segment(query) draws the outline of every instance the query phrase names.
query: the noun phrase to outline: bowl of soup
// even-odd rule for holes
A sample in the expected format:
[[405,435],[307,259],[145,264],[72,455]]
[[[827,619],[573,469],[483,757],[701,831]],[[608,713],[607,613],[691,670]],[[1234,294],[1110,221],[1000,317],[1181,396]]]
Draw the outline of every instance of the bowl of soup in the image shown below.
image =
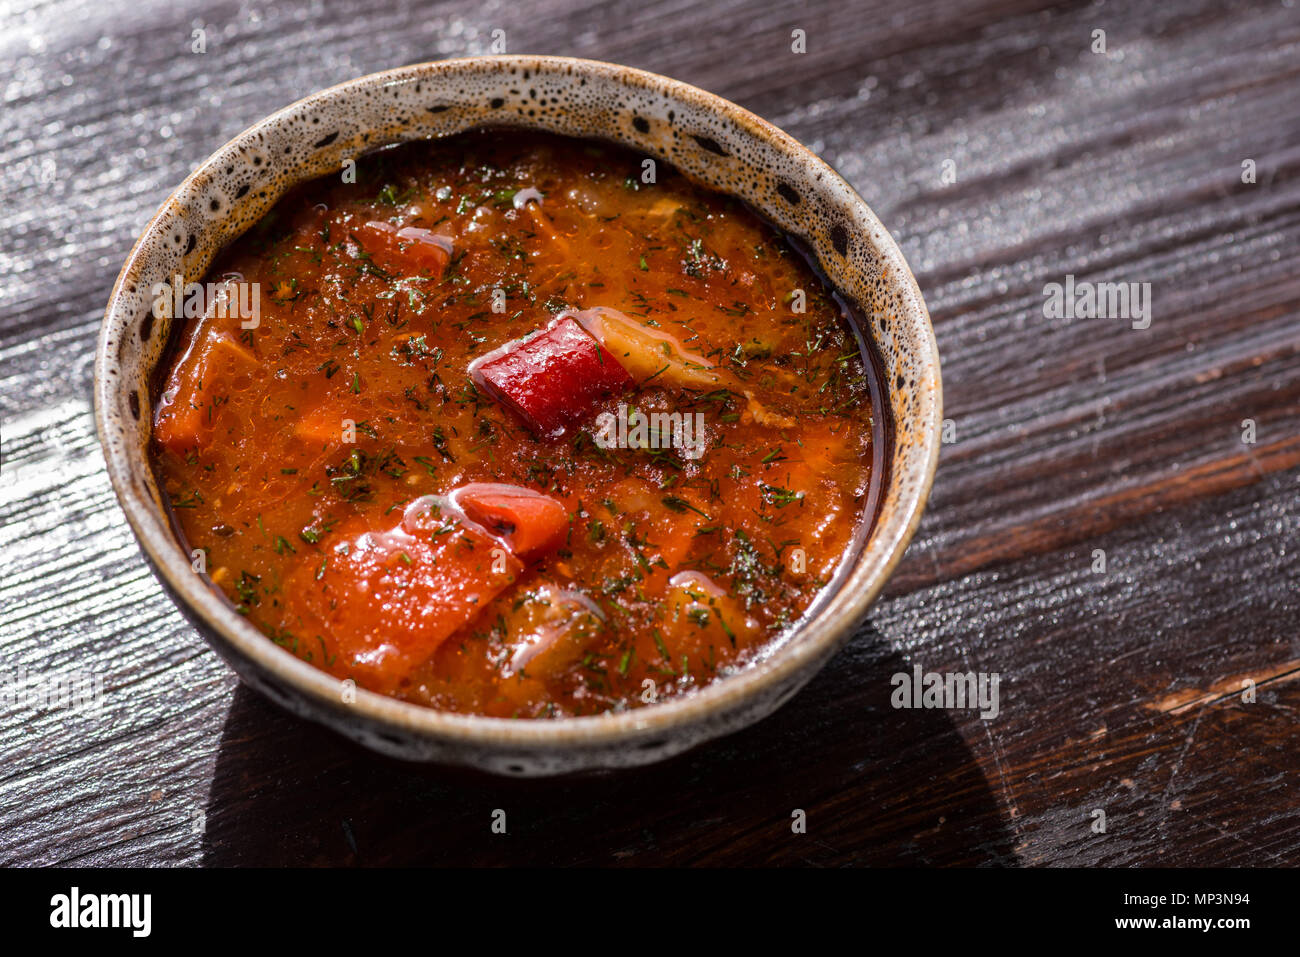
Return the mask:
[[195,627],[247,683],[286,708],[386,754],[523,776],[647,764],[750,724],[788,700],[852,635],[903,553],[920,517],[937,462],[941,409],[938,355],[922,296],[894,241],[860,198],[826,163],[784,133],[730,102],[671,79],[615,65],[557,57],[505,56],[442,61],[371,75],[311,96],[261,121],[218,150],[172,194],[136,243],[109,300],[96,359],[96,418],[111,480],[148,562]]

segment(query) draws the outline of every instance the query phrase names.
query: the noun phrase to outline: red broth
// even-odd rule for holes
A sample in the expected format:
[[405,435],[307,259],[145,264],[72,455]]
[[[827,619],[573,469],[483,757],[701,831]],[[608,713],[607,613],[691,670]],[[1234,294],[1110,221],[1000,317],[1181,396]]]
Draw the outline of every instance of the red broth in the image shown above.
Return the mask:
[[507,717],[584,715],[660,702],[742,667],[789,635],[861,537],[884,438],[874,374],[839,299],[782,235],[737,200],[703,189],[661,163],[648,183],[642,156],[607,144],[523,132],[480,131],[445,140],[402,146],[360,159],[354,177],[327,177],[296,189],[217,259],[207,280],[228,293],[225,309],[210,294],[179,327],[155,402],[153,461],[184,537],[235,607],[288,652],[360,686],[439,709]]

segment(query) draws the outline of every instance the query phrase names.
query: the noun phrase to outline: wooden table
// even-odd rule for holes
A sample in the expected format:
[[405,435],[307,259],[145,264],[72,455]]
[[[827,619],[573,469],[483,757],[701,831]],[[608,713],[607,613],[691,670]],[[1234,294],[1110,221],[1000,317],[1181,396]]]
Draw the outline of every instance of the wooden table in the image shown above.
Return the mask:
[[[1300,13],[1291,2],[1047,3],[1036,0],[893,0],[884,6],[720,1],[313,4],[133,0],[27,0],[1,23],[0,217],[1,673],[46,677],[84,670],[104,683],[100,711],[0,708],[0,864],[865,864],[1300,864],[1300,289]],[[498,28],[511,51],[559,53],[623,62],[680,78],[742,103],[808,143],[846,176],[898,238],[927,298],[938,333],[951,428],[928,513],[900,571],[848,648],[793,702],[753,729],[644,771],[560,781],[510,781],[386,761],[283,713],[243,688],[184,621],[148,572],[111,492],[93,430],[90,395],[93,345],[110,286],[137,233],[174,185],[224,140],[278,107],[324,86],[397,64],[485,51]],[[891,675],[923,670],[1000,673],[1001,714],[891,708]],[[1151,321],[1045,318],[1044,288],[1076,281],[1151,283]],[[507,811],[508,835],[489,831],[496,808]],[[791,833],[793,810],[807,812],[807,834]],[[805,30],[807,53],[791,53],[792,30]],[[190,52],[200,26],[207,53]]]

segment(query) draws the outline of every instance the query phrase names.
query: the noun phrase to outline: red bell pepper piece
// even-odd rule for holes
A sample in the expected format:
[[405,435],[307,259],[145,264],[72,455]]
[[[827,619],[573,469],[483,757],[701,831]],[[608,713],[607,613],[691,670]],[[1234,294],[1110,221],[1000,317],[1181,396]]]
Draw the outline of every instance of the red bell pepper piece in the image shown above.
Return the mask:
[[469,622],[524,571],[522,563],[497,541],[422,498],[408,506],[398,526],[375,531],[363,521],[338,528],[330,540],[347,547],[330,547],[321,566],[308,562],[285,583],[305,596],[306,612],[299,637],[328,649],[324,666],[355,677],[364,687],[390,694],[422,663],[428,660],[441,644]]
[[220,407],[215,398],[235,386],[260,368],[259,360],[226,332],[209,332],[202,325],[194,329],[187,351],[168,379],[155,416],[153,436],[162,446],[178,453],[206,442],[212,432]]
[[569,527],[569,515],[562,503],[551,497],[524,487],[494,483],[471,483],[453,491],[449,497],[464,513],[468,519],[481,525],[502,538],[517,557],[527,558],[557,545],[564,539]]
[[369,253],[388,271],[421,273],[439,277],[451,259],[451,239],[422,228],[409,226],[400,228],[382,221],[368,221],[357,230],[358,238]]
[[635,381],[613,356],[569,315],[554,319],[544,330],[525,338],[513,341],[471,363],[470,372],[476,383],[495,399],[518,415],[531,430],[544,437],[559,437],[570,426],[586,417],[604,397],[634,388]]

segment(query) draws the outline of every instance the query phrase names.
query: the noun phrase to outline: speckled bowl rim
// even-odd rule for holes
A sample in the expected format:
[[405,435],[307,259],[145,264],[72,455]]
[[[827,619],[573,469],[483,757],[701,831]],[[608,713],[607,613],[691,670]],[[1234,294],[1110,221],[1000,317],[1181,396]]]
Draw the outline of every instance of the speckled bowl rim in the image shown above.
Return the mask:
[[[610,747],[674,731],[744,707],[746,701],[789,682],[801,686],[798,675],[825,662],[861,623],[900,559],[920,520],[939,458],[942,394],[937,347],[921,292],[896,243],[864,201],[829,165],[775,126],[727,100],[680,81],[625,66],[577,58],[523,55],[451,59],[410,65],[353,79],[300,99],[245,129],[217,150],[170,195],[142,232],[117,278],[101,330],[95,362],[95,416],[109,476],[130,525],[157,574],[185,606],[239,655],[327,710],[351,712],[370,722],[463,747],[536,751]],[[870,569],[862,592],[832,621],[818,615],[799,629],[799,641],[787,641],[769,657],[685,695],[645,707],[598,715],[539,720],[499,718],[444,712],[356,688],[354,701],[343,704],[344,683],[276,645],[193,573],[165,515],[133,485],[125,459],[106,439],[107,411],[122,378],[108,373],[118,360],[108,350],[109,331],[129,276],[139,269],[142,248],[183,193],[210,170],[230,160],[241,143],[291,112],[388,84],[446,72],[498,69],[503,60],[540,70],[567,68],[577,76],[594,74],[647,87],[673,100],[704,103],[749,133],[796,153],[822,171],[828,187],[851,196],[858,220],[872,228],[872,242],[893,283],[902,282],[909,307],[901,317],[907,334],[923,345],[918,367],[930,380],[919,385],[912,426],[925,446],[906,493],[889,515],[879,517],[860,560]]]

